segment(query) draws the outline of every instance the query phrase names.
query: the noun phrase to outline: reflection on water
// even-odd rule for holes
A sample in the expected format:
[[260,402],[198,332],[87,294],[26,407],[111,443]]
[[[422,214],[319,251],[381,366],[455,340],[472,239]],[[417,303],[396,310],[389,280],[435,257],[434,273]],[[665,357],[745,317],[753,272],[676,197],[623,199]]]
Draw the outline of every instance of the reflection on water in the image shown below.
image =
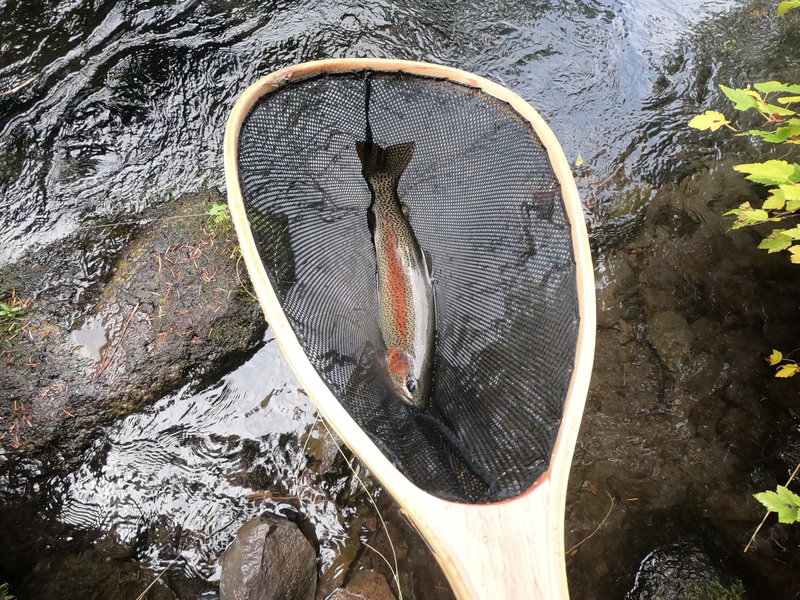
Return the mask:
[[108,340],[101,316],[94,315],[87,318],[81,327],[71,332],[71,337],[76,349],[89,357],[96,362],[99,362],[101,358],[101,352]]
[[[132,546],[145,537],[158,540],[158,528],[181,531],[181,540],[176,543],[173,536],[142,547],[139,557],[156,569],[164,568],[179,552],[187,575],[213,579],[218,577],[216,561],[243,522],[265,511],[278,512],[300,508],[310,521],[321,544],[321,565],[324,570],[333,561],[336,548],[347,536],[340,512],[331,500],[347,485],[347,478],[322,482],[307,466],[299,450],[304,434],[315,424],[316,415],[271,338],[252,359],[212,387],[195,395],[183,390],[118,423],[90,450],[82,467],[60,484],[60,521],[82,528],[106,531],[124,545]],[[264,479],[263,472],[276,482],[274,488],[262,490],[250,486]],[[245,499],[248,494],[265,491],[273,497],[262,502]],[[312,437],[322,436],[325,428],[313,428]]]

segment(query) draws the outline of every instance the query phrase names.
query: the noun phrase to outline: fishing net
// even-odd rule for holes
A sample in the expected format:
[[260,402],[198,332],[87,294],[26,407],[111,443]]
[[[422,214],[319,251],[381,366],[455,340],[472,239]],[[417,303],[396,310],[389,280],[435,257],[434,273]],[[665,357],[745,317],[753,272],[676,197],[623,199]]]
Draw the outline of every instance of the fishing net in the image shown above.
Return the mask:
[[[239,136],[239,180],[252,231],[266,273],[309,359],[341,404],[407,478],[419,487],[442,498],[473,503],[497,501],[521,494],[547,469],[574,364],[579,314],[571,236],[560,186],[544,148],[529,123],[505,103],[476,88],[448,80],[397,72],[354,71],[320,74],[288,82],[258,99],[245,119]],[[427,408],[422,411],[400,400],[376,365],[386,356],[379,326],[375,250],[366,218],[371,197],[354,144],[365,139],[368,114],[374,142],[384,147],[414,141],[416,151],[398,185],[398,196],[410,209],[409,222],[431,265],[435,289],[436,333],[433,387]]]

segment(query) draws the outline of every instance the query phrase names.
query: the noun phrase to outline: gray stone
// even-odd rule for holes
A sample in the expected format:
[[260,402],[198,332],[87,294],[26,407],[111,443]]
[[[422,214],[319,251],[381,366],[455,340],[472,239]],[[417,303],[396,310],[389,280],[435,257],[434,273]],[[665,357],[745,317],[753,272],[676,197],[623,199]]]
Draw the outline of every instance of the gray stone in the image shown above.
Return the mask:
[[265,515],[247,522],[240,528],[235,540],[221,556],[220,600],[314,600],[317,577],[316,554],[312,545],[303,535],[295,524],[284,519]]

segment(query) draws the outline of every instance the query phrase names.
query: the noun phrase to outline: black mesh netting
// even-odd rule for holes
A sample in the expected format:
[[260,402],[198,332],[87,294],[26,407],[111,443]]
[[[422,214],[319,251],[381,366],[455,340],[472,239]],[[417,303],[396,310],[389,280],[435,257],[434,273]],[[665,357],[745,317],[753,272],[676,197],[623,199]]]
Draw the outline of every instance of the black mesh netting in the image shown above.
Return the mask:
[[365,71],[319,75],[284,85],[258,100],[242,127],[239,145],[239,174],[248,215],[262,261],[284,309],[311,362],[346,409],[392,461],[417,486],[440,497],[476,503],[504,500],[525,491],[548,466],[573,366],[578,326],[578,302],[570,233],[559,185],[544,149],[529,123],[505,104],[476,89],[449,81],[400,73],[370,72],[369,118],[375,142],[383,147],[414,141],[417,149],[397,188],[400,199],[410,207],[409,219],[418,241],[432,262],[436,307],[436,341],[433,391],[426,411],[419,411],[396,397],[378,367],[385,351],[377,321],[376,258],[367,219],[370,195],[354,145],[365,138]]

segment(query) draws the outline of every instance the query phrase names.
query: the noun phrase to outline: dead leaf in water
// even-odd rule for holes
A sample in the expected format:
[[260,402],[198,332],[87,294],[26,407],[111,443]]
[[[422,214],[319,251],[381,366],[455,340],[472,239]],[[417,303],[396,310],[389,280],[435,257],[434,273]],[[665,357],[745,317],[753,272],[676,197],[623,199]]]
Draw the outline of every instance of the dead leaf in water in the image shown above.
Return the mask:
[[787,364],[783,366],[776,372],[775,377],[780,378],[788,378],[793,376],[797,373],[798,369],[798,365],[794,363],[790,364]]
[[783,358],[783,354],[779,351],[777,349],[773,349],[771,355],[766,359],[771,366],[776,365],[781,362]]

